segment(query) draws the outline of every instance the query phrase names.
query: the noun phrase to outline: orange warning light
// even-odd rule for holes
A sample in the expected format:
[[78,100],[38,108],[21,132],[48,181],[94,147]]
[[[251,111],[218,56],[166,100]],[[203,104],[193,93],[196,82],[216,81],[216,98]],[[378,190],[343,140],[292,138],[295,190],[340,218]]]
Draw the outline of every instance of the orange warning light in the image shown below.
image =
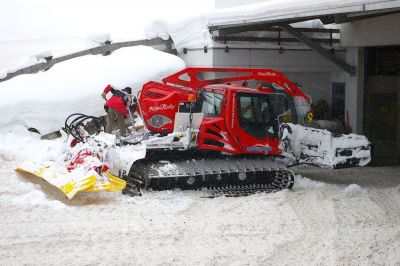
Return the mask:
[[194,94],[188,94],[188,101],[193,103],[194,102],[196,101],[196,95]]

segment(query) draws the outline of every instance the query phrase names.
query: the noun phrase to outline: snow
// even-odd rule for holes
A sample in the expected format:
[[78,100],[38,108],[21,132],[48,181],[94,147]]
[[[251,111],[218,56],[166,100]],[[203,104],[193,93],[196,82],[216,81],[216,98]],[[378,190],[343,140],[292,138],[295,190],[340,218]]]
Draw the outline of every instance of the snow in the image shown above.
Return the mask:
[[221,25],[238,24],[248,22],[267,21],[279,19],[302,17],[308,15],[310,16],[318,14],[325,14],[330,10],[337,9],[337,13],[341,9],[348,7],[352,7],[356,6],[360,8],[365,4],[378,2],[375,0],[326,0],[322,1],[318,0],[305,0],[301,1],[295,0],[271,0],[258,3],[243,5],[222,9],[218,9],[208,14],[209,22],[210,25],[216,25],[223,24]]
[[[40,37],[19,39],[8,37],[0,40],[0,47],[2,48],[0,51],[0,56],[2,59],[0,62],[0,73],[4,74],[4,78],[7,73],[11,73],[28,65],[25,64],[26,60],[31,57],[31,55],[39,54],[43,51],[49,51],[54,57],[58,57],[98,46],[99,44],[91,40],[92,36],[91,34],[80,37],[48,36],[45,38],[38,38]],[[103,33],[104,36],[110,33]]]
[[205,16],[197,16],[178,23],[170,23],[166,21],[159,20],[153,22],[146,27],[145,32],[145,36],[149,39],[159,37],[166,40],[171,37],[178,52],[182,52],[184,48],[202,48],[205,46],[213,47],[213,43],[211,35],[208,30],[207,25],[207,20]]
[[[322,6],[319,1],[311,0],[302,1],[290,0],[272,0],[259,3],[243,5],[235,7],[219,9],[208,12],[203,15],[195,16],[180,22],[170,22],[166,20],[160,20],[154,21],[147,26],[145,30],[145,35],[148,39],[159,37],[165,40],[171,37],[174,42],[176,48],[180,53],[185,48],[190,49],[203,48],[204,46],[211,47],[221,46],[222,45],[214,42],[207,26],[213,25],[250,22],[256,20],[266,20],[271,19],[277,16],[285,16],[293,13],[297,14],[302,10],[326,9],[328,5],[333,8],[343,6],[344,0],[338,1],[329,0],[324,2]],[[294,27],[305,28],[337,28],[337,25],[323,25],[319,19],[289,24]],[[271,44],[250,43],[245,45],[258,46],[278,47],[283,45]],[[262,37],[276,37],[276,33],[257,33]],[[229,46],[234,47],[244,45],[230,41]],[[317,33],[306,34],[310,37],[319,37],[322,35]],[[291,44],[289,43],[284,46],[300,46],[303,44]],[[373,2],[371,1],[352,1],[355,2]],[[282,37],[287,37],[284,31]],[[254,32],[251,36],[256,36]]]
[[102,45],[107,41],[112,41],[110,33],[99,33],[95,34],[92,34],[87,36],[87,39],[91,41],[100,45]]
[[[211,21],[209,15],[203,15],[184,20],[184,21],[176,23],[171,23],[167,21],[160,20],[154,21],[147,26],[145,30],[145,36],[149,39],[158,37],[166,40],[171,37],[178,52],[182,52],[184,48],[189,49],[203,48],[204,46],[213,47],[225,46],[225,44],[219,44],[213,41],[212,37],[209,31],[208,26]],[[327,28],[318,20],[313,20],[309,21],[290,24],[295,27],[308,28],[312,27],[317,28]],[[281,45],[270,43],[252,43],[247,45],[265,47],[280,47]],[[275,37],[276,33],[272,32],[270,33],[258,33],[260,37]],[[239,47],[244,44],[234,42],[229,42],[229,47]],[[311,37],[321,37],[321,34],[315,33],[307,34]],[[295,44],[286,43],[286,47],[298,46],[303,44]],[[282,37],[287,37],[284,31]],[[254,33],[252,33],[252,36],[258,36]],[[336,38],[336,35],[332,37]]]
[[[345,184],[350,185],[361,180],[367,189],[357,193],[346,193],[342,185],[335,184],[335,177],[324,180],[332,184],[319,186],[309,185],[275,193],[254,195],[247,197],[206,199],[203,191],[173,191],[147,192],[141,197],[130,197],[119,193],[103,194],[81,194],[73,201],[68,202],[44,183],[31,176],[20,175],[11,170],[16,161],[5,160],[0,157],[1,184],[0,189],[0,237],[2,263],[6,265],[35,264],[63,265],[68,264],[90,264],[119,265],[125,264],[146,265],[172,264],[177,265],[351,265],[399,265],[400,229],[399,223],[400,211],[400,181],[397,177],[399,168],[359,168],[352,171]],[[317,176],[323,177],[325,170],[314,168],[311,181]],[[379,175],[380,188],[373,181]],[[343,176],[344,169],[334,175]],[[296,181],[303,178],[296,175]],[[43,194],[38,191],[39,185]]]
[[51,52],[49,51],[42,51],[38,53],[33,55],[29,55],[22,58],[19,63],[18,63],[12,67],[9,68],[1,71],[0,74],[0,78],[4,78],[6,77],[8,73],[13,73],[19,70],[20,69],[29,67],[38,64],[47,62],[46,61],[45,57],[51,57],[53,56]]
[[355,184],[351,184],[349,185],[343,190],[347,193],[351,193],[360,192],[362,189],[359,185]]
[[318,129],[287,123],[291,130],[284,130],[282,139],[289,143],[287,148],[289,153],[294,155],[300,163],[308,163],[318,165],[322,167],[334,167],[342,163],[346,163],[346,160],[351,158],[360,160],[356,165],[365,166],[371,161],[371,153],[370,149],[365,149],[371,145],[367,138],[363,135],[351,134],[337,136],[333,136],[331,132],[322,129]]
[[138,40],[144,39],[143,29],[149,22],[159,19],[163,19],[173,22],[179,21],[197,14],[201,14],[214,8],[214,0],[197,1],[193,0],[175,0],[163,1],[159,0],[137,1],[116,0],[111,3],[105,0],[88,0],[82,1],[78,0],[60,1],[38,0],[34,1],[18,0],[1,0],[0,24],[4,25],[0,31],[0,73],[5,70],[16,65],[23,57],[45,50],[51,51],[55,57],[86,49],[98,44],[88,40],[93,39],[101,42],[105,38],[91,38],[95,35],[104,36],[108,34],[114,42]]
[[7,132],[17,124],[35,128],[44,134],[60,129],[68,115],[75,113],[81,113],[98,116],[105,114],[103,107],[104,102],[100,95],[107,84],[111,84],[117,88],[132,87],[135,94],[141,88],[142,84],[150,80],[158,80],[185,67],[184,62],[176,56],[155,50],[149,47],[139,46],[120,49],[115,51],[110,56],[94,55],[72,59],[56,65],[46,72],[30,75],[23,75],[4,82],[0,83],[0,90],[5,91],[0,99],[0,122],[2,132]]
[[[69,173],[66,170],[67,164],[75,158],[66,158],[67,154],[73,155],[84,149],[88,149],[104,157],[104,162],[109,165],[114,174],[118,174],[120,169],[127,172],[134,161],[145,156],[145,150],[143,146],[131,147],[115,147],[115,136],[105,134],[97,136],[90,142],[83,145],[78,145],[73,149],[69,149],[66,136],[52,141],[42,141],[39,134],[29,132],[27,128],[35,128],[42,134],[60,130],[68,116],[73,113],[81,113],[97,116],[106,115],[103,108],[104,102],[99,95],[107,84],[111,84],[116,88],[132,87],[134,94],[138,92],[142,85],[149,80],[159,80],[164,77],[180,70],[185,66],[183,61],[176,56],[155,50],[149,47],[139,46],[117,50],[108,56],[95,55],[76,58],[56,65],[47,71],[36,74],[19,76],[0,84],[0,89],[7,91],[0,100],[0,154],[5,158],[10,158],[19,162],[18,166],[33,173],[42,167],[46,167],[41,176],[57,187],[63,186],[68,181],[78,181],[90,174],[89,168],[102,165],[100,161],[94,157]],[[98,143],[111,147],[98,152]],[[101,180],[100,176],[96,175],[97,185]],[[43,53],[34,58],[39,58],[49,54]],[[140,125],[140,120],[135,123]]]
[[[33,176],[16,173],[12,170],[26,157],[56,159],[66,147],[63,139],[50,140],[40,140],[39,135],[28,131],[20,125],[0,137],[0,236],[0,255],[5,265],[24,264],[105,264],[110,265],[121,264],[156,265],[164,264],[185,265],[215,265],[276,264],[293,265],[382,264],[397,265],[400,261],[397,250],[400,246],[400,204],[400,181],[398,177],[399,168],[361,168],[349,170],[332,171],[316,168],[296,168],[295,185],[293,189],[267,194],[263,193],[245,197],[208,199],[206,191],[183,191],[177,190],[156,192],[146,191],[142,197],[130,197],[119,193],[81,193],[72,201],[67,201],[63,195],[45,182]],[[114,140],[111,135],[99,135],[102,141],[109,144]],[[119,154],[141,156],[140,149],[136,151],[124,151]],[[361,190],[356,182],[366,188]],[[166,167],[174,167],[166,161]],[[136,146],[125,146],[130,149]]]
[[16,196],[4,195],[0,196],[0,200],[5,203],[9,204],[23,207],[30,206],[34,208],[37,207],[43,207],[41,206],[47,207],[53,209],[59,209],[66,208],[66,205],[61,202],[57,200],[50,200],[43,191],[41,191],[40,189],[34,190],[25,194]]
[[[369,167],[347,170],[331,170],[308,168],[296,169],[295,185],[293,189],[267,194],[262,193],[247,197],[207,199],[204,191],[175,191],[147,192],[141,197],[130,197],[119,193],[81,193],[72,201],[68,201],[60,192],[41,179],[13,171],[24,159],[35,158],[42,162],[62,160],[67,144],[65,137],[53,140],[41,140],[40,135],[27,131],[28,127],[34,127],[45,133],[59,129],[67,116],[73,112],[81,112],[94,115],[103,114],[101,92],[108,83],[120,88],[131,86],[137,90],[143,82],[160,78],[184,67],[183,61],[174,56],[143,47],[122,48],[108,56],[87,56],[58,64],[46,72],[21,76],[0,84],[2,95],[0,102],[0,249],[1,264],[8,265],[42,264],[53,265],[77,264],[92,265],[162,265],[364,265],[400,265],[400,191],[399,168],[373,168]],[[126,162],[145,156],[142,146],[124,146],[115,151],[119,158],[112,153],[104,155],[124,168],[130,165]],[[99,135],[99,140],[110,146],[115,139],[109,135]],[[205,31],[202,37],[194,41],[203,45],[208,41]],[[88,38],[101,42],[107,39],[107,34]],[[178,36],[185,45],[192,37]],[[42,60],[44,53],[31,60]]]
[[43,161],[50,160],[54,160],[58,158],[65,148],[65,144],[61,139],[57,139],[52,141],[46,140],[41,140],[39,135],[35,133],[27,131],[25,127],[21,125],[15,125],[11,131],[4,133],[0,134],[0,154],[4,157],[10,159],[14,159],[20,161],[30,158],[34,158],[39,155]]
[[309,179],[309,178],[301,176],[302,175],[295,175],[295,182],[293,188],[294,190],[299,189],[304,189],[308,188],[312,189],[313,188],[317,188],[321,187],[325,185],[325,183]]

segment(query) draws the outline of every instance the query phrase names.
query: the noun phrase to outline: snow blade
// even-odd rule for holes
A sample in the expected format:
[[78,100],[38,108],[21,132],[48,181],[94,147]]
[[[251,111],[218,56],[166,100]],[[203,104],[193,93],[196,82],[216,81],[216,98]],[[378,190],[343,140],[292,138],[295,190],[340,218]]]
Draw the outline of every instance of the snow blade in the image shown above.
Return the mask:
[[362,135],[352,134],[336,136],[326,130],[305,127],[288,123],[281,126],[281,144],[284,151],[294,156],[298,162],[306,164],[311,164],[326,168],[343,168],[367,165],[371,159],[371,147],[370,143],[366,137]]
[[126,187],[126,182],[107,171],[100,174],[94,170],[87,171],[86,174],[79,176],[75,176],[73,172],[61,173],[56,171],[56,167],[54,167],[50,164],[43,166],[31,161],[25,161],[15,170],[19,172],[24,172],[29,173],[41,178],[50,184],[56,187],[64,193],[68,199],[73,199],[79,191],[96,192],[104,191],[113,192],[122,190]]

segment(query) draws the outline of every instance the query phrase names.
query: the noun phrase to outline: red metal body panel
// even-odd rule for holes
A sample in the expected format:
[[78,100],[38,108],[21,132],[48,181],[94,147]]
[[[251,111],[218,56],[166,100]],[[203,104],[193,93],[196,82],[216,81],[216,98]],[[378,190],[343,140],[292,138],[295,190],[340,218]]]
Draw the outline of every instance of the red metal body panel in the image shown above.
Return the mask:
[[[201,149],[210,150],[214,150],[231,154],[246,154],[250,153],[255,154],[265,154],[276,155],[281,153],[281,151],[278,147],[279,143],[279,139],[276,137],[267,137],[261,140],[250,135],[240,126],[238,117],[237,94],[239,92],[251,93],[258,94],[263,93],[268,94],[265,92],[261,92],[251,89],[242,87],[240,88],[236,88],[228,86],[214,85],[209,85],[202,90],[207,91],[211,91],[223,94],[225,103],[222,106],[221,115],[217,117],[204,117],[198,136],[198,147]],[[206,140],[210,139],[224,144],[223,147],[205,144]]]
[[[156,82],[147,82],[143,87],[138,96],[139,102],[138,111],[147,127],[151,132],[162,133],[169,133],[173,131],[173,129],[175,114],[178,110],[179,106],[179,102],[186,102],[188,98],[189,91],[182,88],[175,87]],[[159,125],[160,126],[147,122],[156,115],[161,115],[166,117],[171,121],[168,123]]]
[[[214,84],[219,84],[230,83],[249,80],[265,81],[277,84],[287,91],[291,96],[299,96],[307,98],[301,90],[282,73],[271,69],[259,69],[237,68],[193,68],[189,67],[165,78],[162,81],[166,84],[170,83],[194,89],[195,91],[207,85]],[[239,76],[224,78],[204,80],[199,77],[201,73],[235,73]],[[189,77],[189,80],[182,78],[186,76]]]
[[[268,94],[271,89],[266,89],[262,91],[244,87],[239,85],[233,85],[223,84],[234,82],[250,80],[264,81],[276,84],[292,96],[306,97],[299,88],[287,79],[282,73],[269,69],[239,69],[217,68],[187,68],[183,70],[163,79],[163,83],[155,82],[149,82],[144,85],[138,97],[139,101],[139,112],[146,126],[151,132],[158,133],[169,133],[173,131],[175,113],[178,112],[180,103],[188,102],[189,96],[197,96],[200,91],[211,92],[222,95],[223,100],[221,109],[221,113],[217,116],[205,116],[200,127],[197,142],[199,149],[220,151],[221,152],[231,154],[267,154],[276,155],[282,153],[278,147],[279,143],[278,137],[266,137],[262,139],[254,137],[246,132],[240,125],[238,115],[238,93],[259,94]],[[227,78],[213,79],[206,80],[199,78],[199,74],[204,72],[219,73],[217,72],[236,73],[241,75]],[[182,75],[186,75],[184,80]]]

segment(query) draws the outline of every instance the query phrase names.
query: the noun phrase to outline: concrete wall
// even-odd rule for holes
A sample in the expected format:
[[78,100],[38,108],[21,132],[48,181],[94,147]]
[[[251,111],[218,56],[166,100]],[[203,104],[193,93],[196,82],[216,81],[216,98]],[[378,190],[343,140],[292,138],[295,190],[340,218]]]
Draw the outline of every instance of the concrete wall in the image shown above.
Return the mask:
[[343,80],[346,84],[346,108],[349,112],[350,120],[354,132],[362,134],[363,130],[363,108],[365,79],[364,66],[364,47],[399,45],[400,43],[400,14],[394,14],[392,15],[384,16],[341,24],[341,44],[343,47],[347,47],[346,59],[348,63],[357,67],[357,76],[353,77],[343,74],[334,77],[334,78]]
[[394,15],[383,16],[365,20],[356,21],[349,23],[345,23],[341,25],[341,45],[345,47],[371,47],[375,46],[400,45],[400,14],[392,14]]
[[239,67],[262,68],[270,68],[285,73],[291,81],[302,83],[302,90],[307,94],[311,96],[314,102],[323,99],[330,103],[331,99],[331,85],[332,81],[330,80],[332,72],[341,72],[338,68],[315,52],[310,50],[284,50],[283,53],[279,53],[278,50],[247,50],[231,50],[226,54],[223,49],[214,51],[214,67]]
[[187,66],[196,67],[206,67],[213,66],[213,54],[214,50],[213,49],[209,49],[208,48],[207,53],[204,53],[203,49],[196,49],[192,50],[188,50],[186,54],[182,53],[178,53],[178,56],[183,59]]
[[356,76],[351,76],[344,72],[335,72],[331,74],[331,80],[338,82],[345,82],[345,112],[348,112],[349,116],[349,121],[354,133],[363,134],[363,114],[364,92],[364,48],[348,48],[346,54],[346,62],[353,66],[357,66],[357,72]]
[[221,8],[225,8],[242,5],[252,4],[254,3],[265,2],[265,0],[215,0],[215,8],[217,9]]
[[[281,53],[275,49],[264,49],[260,50],[254,49],[230,49],[227,54],[224,49],[209,48],[206,54],[203,50],[188,50],[187,54],[178,54],[185,61],[188,66],[199,66],[257,68],[271,68],[284,73],[292,81],[302,83],[301,89],[307,94],[311,96],[314,102],[324,99],[330,104],[331,102],[331,94],[332,82],[346,82],[345,75],[341,76],[342,70],[337,67],[315,52],[311,50],[285,50]],[[345,57],[345,51],[337,52],[340,57]]]
[[322,72],[317,73],[315,72],[284,72],[291,81],[296,83],[301,82],[302,86],[301,85],[301,90],[307,95],[311,96],[313,102],[315,103],[321,100],[325,100],[331,107],[331,92],[332,82],[330,73]]
[[[273,68],[279,71],[286,72],[325,72],[340,71],[340,69],[312,50],[287,50],[285,48],[281,54],[278,49],[261,49],[263,50],[255,49],[230,49],[227,54],[223,49],[215,49],[213,55],[213,64],[216,66],[247,67],[264,67]],[[344,56],[344,52],[337,52],[343,56]]]

